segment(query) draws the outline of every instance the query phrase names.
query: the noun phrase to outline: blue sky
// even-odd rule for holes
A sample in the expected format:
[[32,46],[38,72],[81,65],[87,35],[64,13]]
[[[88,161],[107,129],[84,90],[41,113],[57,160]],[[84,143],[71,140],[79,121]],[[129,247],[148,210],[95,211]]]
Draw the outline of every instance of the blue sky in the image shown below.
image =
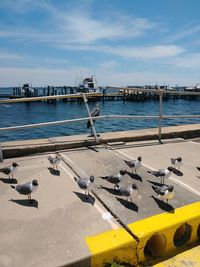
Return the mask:
[[109,85],[118,86],[151,84],[188,85],[194,85],[200,82],[200,1],[194,0],[84,0],[0,0],[0,86],[16,86],[27,82],[35,86],[58,85],[74,85],[78,78],[94,75],[99,85]]

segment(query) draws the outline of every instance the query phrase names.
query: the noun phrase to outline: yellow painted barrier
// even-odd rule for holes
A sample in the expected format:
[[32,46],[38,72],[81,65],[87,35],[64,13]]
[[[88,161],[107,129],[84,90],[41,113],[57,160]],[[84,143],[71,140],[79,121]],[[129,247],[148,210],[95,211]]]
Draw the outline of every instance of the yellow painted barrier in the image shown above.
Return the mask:
[[137,246],[137,253],[139,262],[148,262],[155,259],[161,259],[177,253],[181,251],[185,245],[191,244],[196,242],[200,237],[200,201],[174,210],[174,213],[164,213],[153,216],[140,221],[135,222],[128,225],[129,229],[137,236],[139,240]]
[[120,228],[115,230],[104,232],[95,236],[86,237],[86,242],[90,250],[91,254],[91,267],[103,267],[106,263],[110,264],[114,262],[124,262],[136,265],[138,261],[136,251],[136,242],[132,236],[124,229]]

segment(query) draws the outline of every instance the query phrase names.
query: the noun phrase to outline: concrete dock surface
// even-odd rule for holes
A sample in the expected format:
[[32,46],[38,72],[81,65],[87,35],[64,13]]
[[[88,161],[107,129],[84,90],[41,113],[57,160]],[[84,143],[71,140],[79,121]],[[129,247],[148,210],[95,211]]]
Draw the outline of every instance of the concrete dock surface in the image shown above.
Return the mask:
[[[20,165],[11,182],[5,174],[0,173],[0,254],[0,266],[90,266],[91,254],[86,241],[87,236],[94,236],[106,231],[125,227],[129,224],[157,214],[166,213],[173,213],[175,209],[200,201],[200,171],[196,168],[200,166],[200,139],[186,140],[179,138],[164,140],[162,145],[156,141],[124,142],[101,144],[97,146],[74,148],[55,152],[62,158],[57,172],[53,170],[47,158],[49,154],[45,153],[37,155],[6,159],[0,164],[0,168],[10,165],[14,161]],[[171,166],[170,159],[173,157],[182,157],[183,163],[180,170],[174,173],[165,183],[173,185],[175,189],[175,197],[167,204],[159,199],[152,187],[160,184],[160,180],[147,172],[149,170],[155,170]],[[140,198],[134,198],[132,204],[120,195],[113,185],[100,177],[113,174],[122,169],[126,170],[126,174],[122,179],[122,185],[128,185],[134,183],[138,186]],[[18,193],[10,187],[11,183],[23,184],[36,178],[39,182],[38,190],[32,196],[34,200],[31,204],[26,197]],[[84,193],[76,184],[73,177],[87,177],[94,174],[95,180],[90,189],[90,197],[86,197]],[[135,173],[126,165],[125,160],[135,159],[142,155],[142,167]]]

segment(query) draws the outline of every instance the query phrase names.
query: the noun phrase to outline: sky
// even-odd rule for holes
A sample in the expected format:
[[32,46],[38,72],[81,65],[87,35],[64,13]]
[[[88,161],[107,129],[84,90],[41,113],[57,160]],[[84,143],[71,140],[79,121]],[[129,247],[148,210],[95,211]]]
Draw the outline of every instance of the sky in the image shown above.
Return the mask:
[[109,86],[146,85],[153,84],[174,86],[179,85],[194,85],[200,82],[200,0],[194,0],[70,0],[0,0],[0,87],[13,86],[19,86],[25,83],[29,83],[33,86],[62,85],[76,85],[82,78],[94,76],[99,86]]

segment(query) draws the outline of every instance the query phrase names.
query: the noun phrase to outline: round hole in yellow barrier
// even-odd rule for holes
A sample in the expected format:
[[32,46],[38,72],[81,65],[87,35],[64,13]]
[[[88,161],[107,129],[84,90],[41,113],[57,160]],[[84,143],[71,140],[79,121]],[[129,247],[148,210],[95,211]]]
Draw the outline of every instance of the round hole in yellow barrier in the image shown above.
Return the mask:
[[166,237],[162,234],[154,234],[146,243],[145,247],[144,248],[144,255],[148,258],[160,257],[161,256],[164,254],[166,248],[166,244],[167,242]]
[[179,247],[183,245],[190,239],[192,230],[190,225],[186,223],[183,224],[177,228],[175,233],[174,236],[173,241],[175,246],[178,247]]
[[199,241],[200,239],[200,223],[197,230],[197,234]]

